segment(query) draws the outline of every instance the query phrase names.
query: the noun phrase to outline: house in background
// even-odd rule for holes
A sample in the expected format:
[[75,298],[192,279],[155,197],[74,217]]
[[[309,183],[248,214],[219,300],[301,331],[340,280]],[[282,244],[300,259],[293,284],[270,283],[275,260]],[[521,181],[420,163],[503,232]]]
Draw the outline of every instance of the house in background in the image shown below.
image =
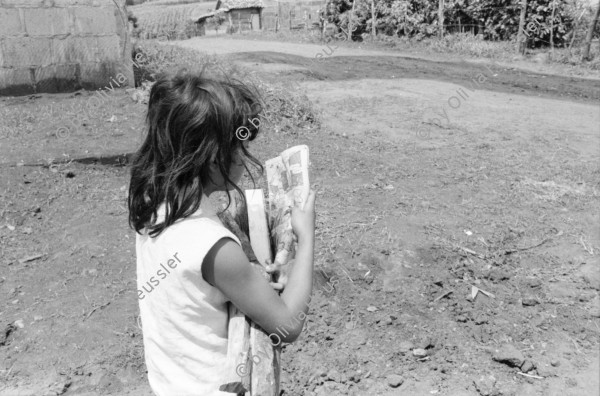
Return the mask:
[[207,19],[217,15],[223,15],[227,21],[225,25],[229,27],[227,30],[229,33],[252,30],[255,31],[261,30],[262,26],[261,13],[262,15],[263,4],[261,0],[218,0],[215,7],[215,10],[194,18],[204,32],[208,30],[206,24]]
[[227,32],[234,32],[254,30],[301,29],[318,29],[320,25],[319,13],[326,8],[327,0],[219,0],[211,12],[191,17],[200,25],[200,29],[208,33],[214,28],[206,24],[207,19],[216,15],[221,15],[226,19],[225,26],[229,26]]

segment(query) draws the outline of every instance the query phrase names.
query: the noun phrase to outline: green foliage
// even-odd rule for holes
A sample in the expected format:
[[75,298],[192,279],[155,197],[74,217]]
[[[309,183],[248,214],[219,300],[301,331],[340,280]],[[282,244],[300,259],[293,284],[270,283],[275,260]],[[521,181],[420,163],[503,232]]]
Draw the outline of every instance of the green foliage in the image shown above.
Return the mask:
[[193,72],[205,71],[212,75],[239,80],[256,88],[262,99],[263,112],[266,128],[280,132],[296,134],[319,126],[319,115],[312,102],[304,92],[297,87],[292,89],[289,83],[283,84],[275,84],[250,72],[246,69],[225,61],[215,55],[207,55],[191,49],[167,44],[152,40],[137,42],[132,51],[132,59],[140,59],[139,66],[134,68],[136,86],[140,86],[143,81],[155,81],[157,75],[163,73],[173,74],[183,69]]
[[164,73],[175,73],[181,69],[187,69],[191,71],[199,71],[206,67],[209,68],[217,64],[216,57],[203,54],[193,50],[185,48],[161,43],[157,41],[138,41],[134,46],[132,53],[132,59],[141,59],[141,62],[138,63],[139,67],[134,67],[135,82],[137,87],[144,81],[154,81],[157,74]]
[[[449,33],[465,31],[480,35],[486,40],[515,40],[518,32],[520,12],[520,0],[451,0],[445,2],[444,15],[444,30]],[[376,26],[377,33],[395,37],[404,36],[420,39],[437,35],[439,31],[438,20],[438,0],[375,0]],[[555,46],[564,46],[567,42],[568,34],[572,29],[573,19],[570,5],[563,0],[529,0],[526,23],[529,28],[527,32],[530,44],[537,46],[549,44],[552,33]],[[340,29],[347,30],[348,22],[352,19],[356,30],[353,36],[355,39],[363,33],[370,33],[372,24],[371,2],[367,0],[329,0],[326,9],[326,16],[329,21],[335,23]],[[355,10],[351,13],[352,1],[356,1]],[[551,16],[554,6],[554,17]]]
[[214,30],[218,34],[219,29],[223,24],[226,20],[226,19],[222,13],[218,13],[213,16],[207,19],[206,18],[205,24],[206,28],[210,28]]
[[[555,45],[562,46],[565,44],[567,34],[571,31],[573,20],[567,11],[567,7],[565,1],[553,0],[529,0],[528,5],[526,31],[536,47],[547,45],[551,41],[550,37],[552,32]],[[552,17],[553,11],[554,6],[554,17]]]
[[147,3],[139,6],[133,6],[129,8],[131,17],[136,18],[137,27],[134,30],[134,37],[142,39],[181,40],[200,35],[200,30],[198,24],[190,18],[190,15],[196,13],[201,9],[204,11],[198,4],[183,4],[167,6],[163,5],[156,6],[151,3]]

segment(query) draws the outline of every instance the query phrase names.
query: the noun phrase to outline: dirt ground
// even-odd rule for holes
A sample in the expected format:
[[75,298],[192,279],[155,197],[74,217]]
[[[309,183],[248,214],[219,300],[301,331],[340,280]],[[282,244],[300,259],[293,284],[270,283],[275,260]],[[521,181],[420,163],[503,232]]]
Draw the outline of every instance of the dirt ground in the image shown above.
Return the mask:
[[[327,47],[277,43],[269,47],[239,40],[193,39],[179,44],[218,53],[276,82],[298,81],[321,114],[321,127],[292,135],[267,129],[250,147],[262,161],[295,144],[307,144],[311,151],[311,176],[319,189],[315,290],[321,291],[312,304],[305,330],[298,341],[283,348],[283,395],[554,395],[599,395],[600,277],[600,80],[542,74],[505,65],[466,61],[454,62],[367,52],[328,51]],[[127,156],[139,145],[145,108],[121,89],[83,118],[79,114],[90,93],[0,98],[0,116],[6,127],[0,131],[0,345],[0,395],[150,395],[144,365],[135,286],[135,234],[127,227],[125,203],[128,179]],[[316,51],[327,50],[321,60],[313,61]],[[333,292],[326,282],[339,281]]]

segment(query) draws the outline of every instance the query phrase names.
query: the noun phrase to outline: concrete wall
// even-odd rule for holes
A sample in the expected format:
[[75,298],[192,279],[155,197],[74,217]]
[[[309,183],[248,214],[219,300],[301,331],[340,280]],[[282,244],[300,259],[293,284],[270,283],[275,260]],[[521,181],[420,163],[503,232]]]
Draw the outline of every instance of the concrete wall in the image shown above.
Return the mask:
[[128,80],[121,85],[134,85],[127,17],[123,0],[0,0],[0,95],[21,95],[39,92],[60,92],[71,91],[83,88],[89,89],[104,88],[111,80],[121,81]]

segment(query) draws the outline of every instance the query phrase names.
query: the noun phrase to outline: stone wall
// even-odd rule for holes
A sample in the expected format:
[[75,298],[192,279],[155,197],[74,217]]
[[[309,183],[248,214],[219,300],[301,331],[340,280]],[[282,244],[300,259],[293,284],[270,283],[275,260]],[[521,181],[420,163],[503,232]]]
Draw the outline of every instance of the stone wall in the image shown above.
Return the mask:
[[127,15],[124,0],[0,0],[0,95],[20,95],[43,92],[67,92],[83,88],[90,89],[103,88],[112,80],[125,81],[123,85],[134,85]]

